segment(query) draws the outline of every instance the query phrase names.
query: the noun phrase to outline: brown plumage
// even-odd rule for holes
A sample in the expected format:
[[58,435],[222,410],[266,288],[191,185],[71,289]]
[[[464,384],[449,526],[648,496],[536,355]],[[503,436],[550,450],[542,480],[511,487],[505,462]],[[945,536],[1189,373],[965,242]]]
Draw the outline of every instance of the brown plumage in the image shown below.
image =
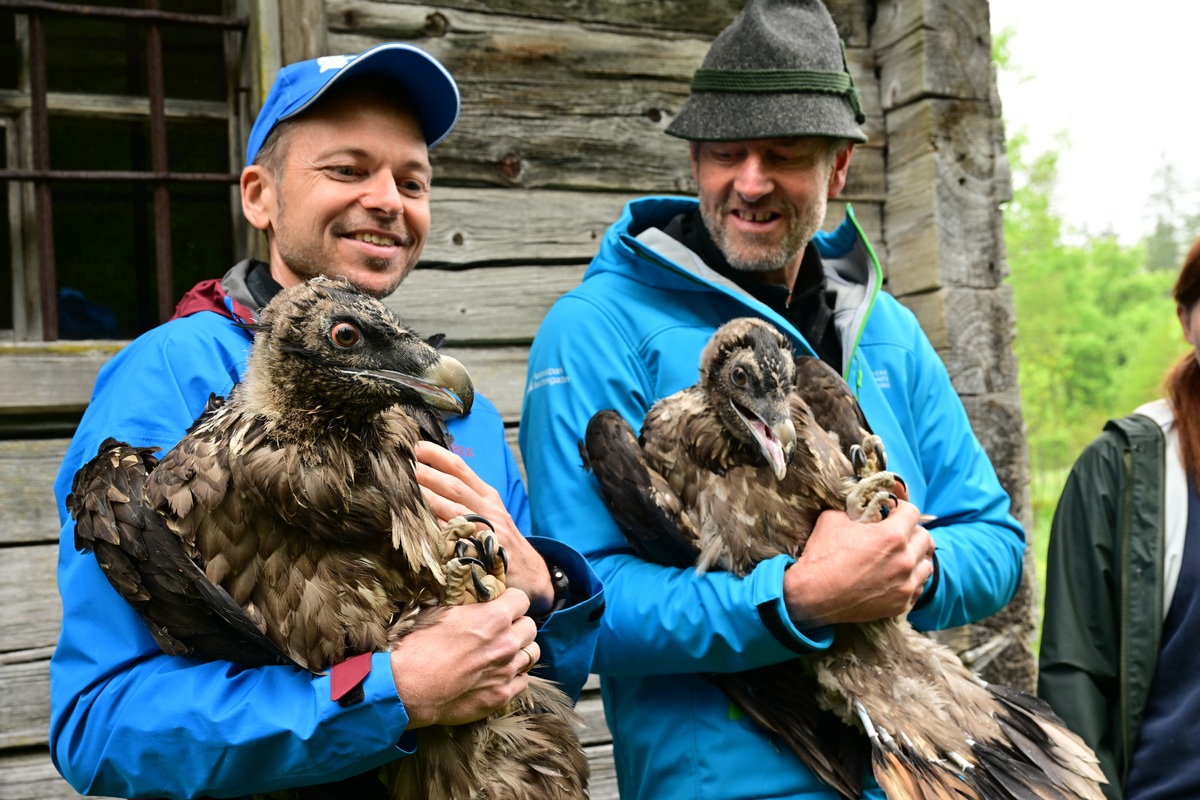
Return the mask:
[[[616,412],[602,411],[592,418],[581,449],[614,518],[640,556],[660,563],[748,574],[758,562],[783,552],[798,558],[819,514],[826,509],[845,509],[855,520],[879,520],[894,506],[897,476],[884,470],[882,443],[868,431],[860,408],[839,375],[816,359],[794,359],[785,338],[765,321],[739,318],[719,328],[704,351],[698,384],[655,403],[645,416],[640,438]],[[783,741],[808,767],[846,798],[861,797],[866,764],[891,800],[926,798],[1083,798],[1101,800],[1103,777],[1093,753],[1038,699],[1005,687],[987,685],[970,672],[952,652],[919,634],[901,617],[864,624],[839,624],[828,651],[749,671],[712,675],[712,679],[756,722]]]
[[[492,599],[504,590],[504,556],[490,530],[478,535],[473,519],[458,519],[443,527],[426,504],[415,478],[414,444],[422,437],[445,442],[439,410],[466,413],[474,391],[464,368],[410,330],[381,303],[343,283],[319,279],[282,291],[261,314],[244,377],[225,402],[215,398],[180,443],[157,462],[152,451],[109,440],[76,476],[68,507],[76,520],[76,547],[93,551],[113,585],[144,616],[158,644],[168,653],[235,660],[248,665],[291,664],[318,673],[356,654],[390,650],[407,632],[433,623],[444,606]],[[420,729],[417,752],[383,768],[393,798],[552,800],[584,798],[589,766],[574,729],[576,720],[568,698],[549,681],[531,676],[529,687],[506,708],[474,724]]]

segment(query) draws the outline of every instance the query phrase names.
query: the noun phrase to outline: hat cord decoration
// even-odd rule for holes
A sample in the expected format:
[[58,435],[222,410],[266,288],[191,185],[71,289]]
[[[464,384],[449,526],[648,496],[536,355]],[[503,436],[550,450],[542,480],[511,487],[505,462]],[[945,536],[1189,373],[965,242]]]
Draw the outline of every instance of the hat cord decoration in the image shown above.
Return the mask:
[[857,124],[862,124],[867,120],[861,104],[860,93],[854,84],[846,63],[844,42],[839,41],[842,56],[843,70],[839,72],[793,69],[698,69],[694,74],[690,87],[693,92],[768,93],[819,93],[845,96],[852,107]]
[[859,125],[865,121],[859,93],[848,73],[805,70],[771,69],[755,70],[724,70],[698,69],[694,75],[690,89],[695,92],[767,93],[802,92],[844,95],[850,102]]

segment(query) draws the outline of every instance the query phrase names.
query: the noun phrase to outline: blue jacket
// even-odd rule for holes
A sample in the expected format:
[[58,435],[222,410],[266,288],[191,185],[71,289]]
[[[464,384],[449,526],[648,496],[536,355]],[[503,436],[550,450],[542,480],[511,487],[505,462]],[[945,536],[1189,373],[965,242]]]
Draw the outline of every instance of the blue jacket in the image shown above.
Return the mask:
[[[604,582],[608,608],[602,622],[594,669],[601,677],[622,799],[836,798],[792,755],[737,712],[704,673],[748,669],[827,648],[833,639],[830,628],[790,629],[782,641],[766,628],[758,608],[766,603],[789,626],[783,599],[783,572],[792,561],[783,555],[761,563],[743,580],[718,572],[703,574],[651,564],[634,556],[605,509],[592,477],[582,469],[578,446],[590,416],[602,408],[615,408],[637,429],[652,402],[697,382],[700,350],[719,324],[750,314],[767,319],[788,335],[798,352],[813,352],[791,324],[710,269],[662,231],[673,217],[694,208],[694,199],[648,198],[632,202],[608,233],[581,284],[554,304],[537,335],[531,354],[520,438],[533,504],[534,530],[560,535],[589,558]],[[835,315],[845,354],[844,374],[886,447],[890,467],[906,480],[913,504],[937,518],[930,530],[937,545],[941,576],[935,592],[910,619],[923,630],[959,625],[995,613],[1012,597],[1020,579],[1024,539],[993,469],[975,436],[944,368],[911,312],[880,290],[881,268],[851,216],[835,233],[816,238],[831,286],[840,293]]]
[[[210,393],[227,394],[243,373],[251,336],[229,319],[247,313],[234,296],[222,292],[225,309],[201,310],[155,328],[125,347],[100,371],[91,402],[69,448],[55,485],[62,528],[57,579],[63,604],[63,627],[51,664],[50,753],[58,769],[79,792],[124,797],[230,796],[337,780],[366,771],[413,751],[416,737],[405,732],[408,719],[393,682],[388,654],[376,654],[365,685],[366,701],[345,709],[330,700],[329,676],[318,677],[287,667],[244,668],[228,662],[204,662],[162,654],[139,616],[110,586],[93,556],[77,552],[64,504],[75,471],[93,455],[107,435],[137,446],[173,447],[204,407]],[[547,675],[576,697],[588,674],[598,625],[593,617],[602,600],[599,582],[580,554],[559,542],[541,538],[534,545],[549,560],[564,566],[579,602],[552,615],[538,633]],[[455,449],[483,479],[498,490],[518,527],[529,532],[528,500],[497,409],[478,394],[471,415],[449,421]],[[245,261],[227,275],[224,283],[237,293]]]

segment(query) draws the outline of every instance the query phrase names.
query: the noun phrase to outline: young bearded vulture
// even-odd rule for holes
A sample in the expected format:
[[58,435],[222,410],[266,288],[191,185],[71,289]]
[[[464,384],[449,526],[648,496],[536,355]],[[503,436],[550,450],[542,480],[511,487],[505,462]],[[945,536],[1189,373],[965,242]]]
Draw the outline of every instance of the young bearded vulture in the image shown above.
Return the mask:
[[[282,664],[320,673],[358,654],[390,650],[407,632],[434,623],[443,606],[490,600],[504,591],[505,559],[491,531],[477,533],[476,519],[459,518],[444,527],[425,503],[415,477],[414,446],[421,437],[446,443],[439,410],[466,414],[473,398],[472,383],[462,366],[416,335],[382,304],[342,282],[317,279],[282,291],[261,313],[243,380],[224,401],[215,398],[179,444],[158,461],[151,450],[108,440],[76,476],[67,505],[76,523],[76,547],[94,553],[111,583],[143,616],[165,653],[257,665]],[[385,767],[382,775],[393,799],[575,800],[584,797],[589,767],[576,733],[570,700],[551,682],[531,676],[528,688],[506,708],[472,724],[419,729],[417,752]]]
[[[795,359],[783,334],[759,319],[734,319],[716,331],[702,354],[698,384],[654,403],[644,418],[640,438],[616,411],[601,411],[591,419],[581,448],[607,506],[634,550],[645,559],[672,566],[725,570],[743,577],[759,562],[784,552],[798,558],[820,512],[838,508],[863,521],[880,520],[894,504],[897,476],[884,470],[882,443],[870,431],[854,397],[836,372],[814,357]],[[902,616],[863,624],[838,624],[829,650],[741,673],[710,676],[750,718],[783,742],[822,779],[846,798],[861,798],[866,764],[891,800],[926,798],[1101,800],[1104,779],[1093,752],[1041,700],[1009,688],[990,685],[973,675],[952,652],[915,631]]]

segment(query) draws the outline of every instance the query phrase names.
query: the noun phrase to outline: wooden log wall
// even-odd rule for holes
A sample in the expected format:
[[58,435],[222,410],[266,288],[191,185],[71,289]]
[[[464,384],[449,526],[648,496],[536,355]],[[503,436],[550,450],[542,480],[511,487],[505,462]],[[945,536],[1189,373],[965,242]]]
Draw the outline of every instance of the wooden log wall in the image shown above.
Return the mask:
[[[529,345],[545,312],[557,297],[578,283],[605,230],[629,199],[651,193],[691,192],[686,145],[662,133],[688,94],[688,83],[712,39],[740,9],[743,0],[647,0],[462,0],[433,4],[355,0],[255,0],[248,5],[260,46],[246,72],[254,95],[273,74],[270,64],[326,53],[356,52],[389,39],[413,42],[440,58],[461,83],[464,115],[454,133],[434,151],[433,227],[423,263],[390,301],[419,331],[447,333],[449,351],[468,365],[480,391],[494,400],[507,422],[514,452]],[[1009,189],[992,71],[987,0],[826,0],[846,42],[848,62],[863,95],[869,141],[856,151],[846,192],[829,210],[829,225],[840,222],[847,201],[853,204],[886,267],[888,289],[915,311],[940,352],[1022,520],[1028,515],[1028,474],[1014,358],[1012,297],[1001,282],[1006,272],[999,207]],[[47,661],[56,641],[60,610],[54,579],[58,529],[51,487],[73,421],[86,405],[96,371],[121,345],[103,342],[0,346],[0,604],[0,797],[25,800],[76,797],[54,771],[46,751],[48,704]],[[1021,600],[984,626],[951,634],[953,643],[1006,682],[1028,687],[1033,673],[1029,644],[1033,587],[1028,580]],[[593,798],[617,797],[607,733],[594,682],[581,705],[594,764]]]

